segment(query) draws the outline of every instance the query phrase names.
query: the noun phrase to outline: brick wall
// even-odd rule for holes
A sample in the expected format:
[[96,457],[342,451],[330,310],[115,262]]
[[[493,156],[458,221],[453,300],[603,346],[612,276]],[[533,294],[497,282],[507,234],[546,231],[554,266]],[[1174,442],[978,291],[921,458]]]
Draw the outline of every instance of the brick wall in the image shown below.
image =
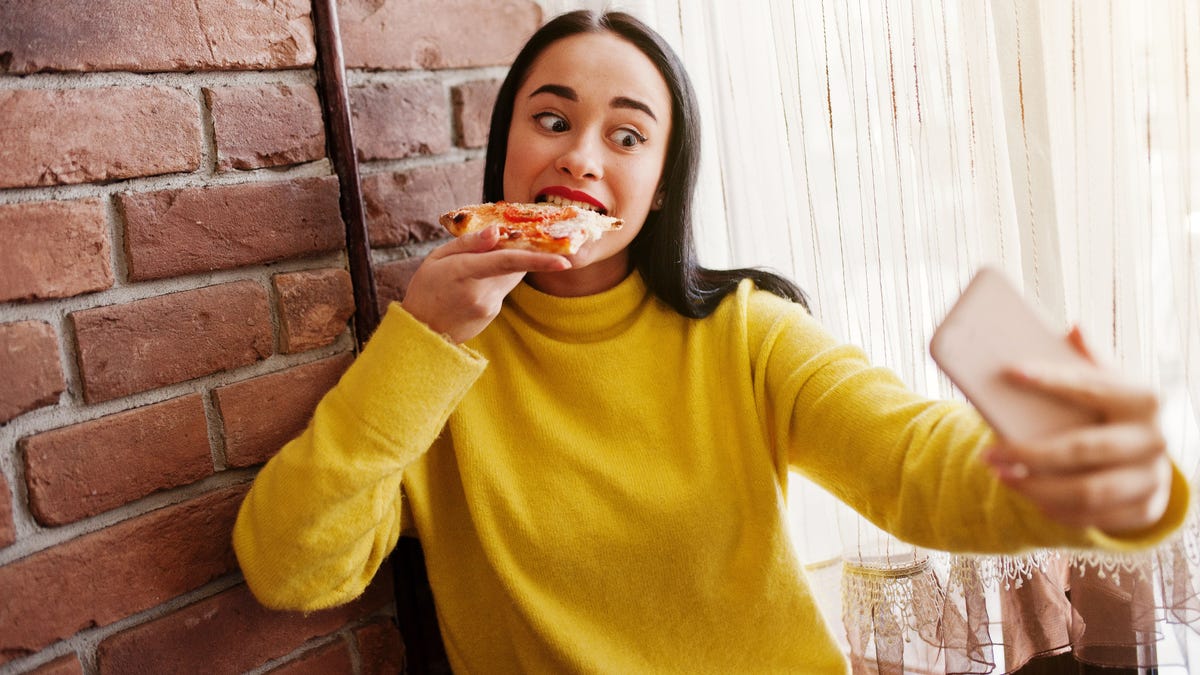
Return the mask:
[[[228,543],[232,520],[257,467],[304,425],[312,407],[354,358],[348,322],[353,307],[336,178],[326,157],[323,116],[316,88],[314,29],[308,0],[249,2],[242,0],[89,0],[64,9],[59,3],[0,0],[0,438],[0,673],[395,673],[404,657],[387,573],[351,605],[307,616],[262,610],[247,594]],[[531,0],[342,0],[340,13],[373,252],[382,302],[400,297],[417,263],[439,239],[438,212],[478,199],[490,104],[505,65],[542,18]]]

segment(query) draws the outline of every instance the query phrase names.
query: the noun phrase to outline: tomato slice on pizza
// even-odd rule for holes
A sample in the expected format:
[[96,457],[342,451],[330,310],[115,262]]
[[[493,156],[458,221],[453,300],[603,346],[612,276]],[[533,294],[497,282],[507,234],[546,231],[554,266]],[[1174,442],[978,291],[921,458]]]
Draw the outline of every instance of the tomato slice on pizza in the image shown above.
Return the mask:
[[575,254],[585,243],[598,239],[606,233],[621,228],[623,220],[572,206],[561,206],[545,203],[520,203],[497,202],[462,207],[440,215],[439,223],[455,237],[483,230],[496,224],[500,231],[500,247],[525,249],[567,255]]

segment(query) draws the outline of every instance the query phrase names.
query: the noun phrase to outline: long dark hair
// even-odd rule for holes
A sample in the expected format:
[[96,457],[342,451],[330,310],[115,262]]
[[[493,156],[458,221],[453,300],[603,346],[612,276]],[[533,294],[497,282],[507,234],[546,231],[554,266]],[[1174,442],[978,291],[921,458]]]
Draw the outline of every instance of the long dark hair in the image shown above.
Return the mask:
[[630,244],[631,260],[653,294],[681,314],[693,318],[707,317],[743,278],[751,278],[757,286],[809,308],[806,295],[796,284],[777,274],[756,268],[714,270],[701,267],[696,259],[692,222],[692,199],[698,175],[700,136],[698,104],[691,83],[678,56],[656,32],[629,14],[618,12],[595,13],[582,10],[560,15],[544,25],[527,42],[514,61],[498,93],[492,114],[484,177],[483,201],[501,201],[504,195],[503,181],[509,133],[516,95],[535,59],[552,43],[572,35],[608,31],[632,43],[654,63],[667,84],[672,96],[672,125],[663,172],[664,200],[661,208],[650,212],[641,231]]

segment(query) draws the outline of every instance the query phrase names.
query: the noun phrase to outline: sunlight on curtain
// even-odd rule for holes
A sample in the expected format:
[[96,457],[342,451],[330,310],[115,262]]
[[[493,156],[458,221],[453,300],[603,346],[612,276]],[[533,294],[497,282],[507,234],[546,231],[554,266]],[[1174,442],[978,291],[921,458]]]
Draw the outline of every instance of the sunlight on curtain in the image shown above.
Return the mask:
[[[833,334],[866,350],[873,362],[893,369],[918,392],[939,397],[959,396],[927,357],[928,336],[977,267],[990,263],[1005,269],[1060,329],[1079,322],[1094,348],[1162,393],[1164,426],[1172,452],[1190,477],[1200,466],[1200,31],[1200,0],[1084,0],[1041,2],[1034,0],[757,0],[750,2],[643,0],[619,2],[543,0],[548,15],[578,7],[628,10],[656,27],[684,58],[705,115],[698,232],[702,261],[709,266],[767,265],[797,280],[812,296],[814,313]],[[1186,663],[1200,613],[1194,582],[1200,563],[1200,538],[1193,524],[1184,543],[1132,560],[1075,559],[1050,553],[1011,559],[973,560],[919,552],[876,529],[797,476],[788,491],[798,551],[814,578],[833,620],[844,618],[847,638],[885,673],[902,667],[978,673],[1017,665],[1032,653],[1085,645],[1069,615],[1058,633],[1002,635],[995,618],[1020,616],[1031,605],[1087,612],[1064,601],[1061,585],[1068,580],[1084,599],[1089,582],[1155,611],[1139,642],[1157,650],[1161,663]],[[902,608],[866,621],[845,599]],[[1193,627],[1180,632],[1153,625],[1164,617]]]

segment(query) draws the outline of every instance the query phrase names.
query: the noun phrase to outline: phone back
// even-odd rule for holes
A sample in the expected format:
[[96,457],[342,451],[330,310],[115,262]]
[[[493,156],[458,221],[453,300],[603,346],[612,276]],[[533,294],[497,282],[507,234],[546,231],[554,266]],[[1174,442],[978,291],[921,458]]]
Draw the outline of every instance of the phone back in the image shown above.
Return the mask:
[[1054,333],[1034,308],[1026,302],[1001,271],[983,267],[975,276],[934,334],[930,344],[930,353],[934,360],[1002,438],[1019,443],[1049,434],[1096,422],[1100,417],[1095,411],[1011,383],[1002,375],[1005,367],[1027,363],[1048,362],[1090,362],[1073,348],[1063,336]]

